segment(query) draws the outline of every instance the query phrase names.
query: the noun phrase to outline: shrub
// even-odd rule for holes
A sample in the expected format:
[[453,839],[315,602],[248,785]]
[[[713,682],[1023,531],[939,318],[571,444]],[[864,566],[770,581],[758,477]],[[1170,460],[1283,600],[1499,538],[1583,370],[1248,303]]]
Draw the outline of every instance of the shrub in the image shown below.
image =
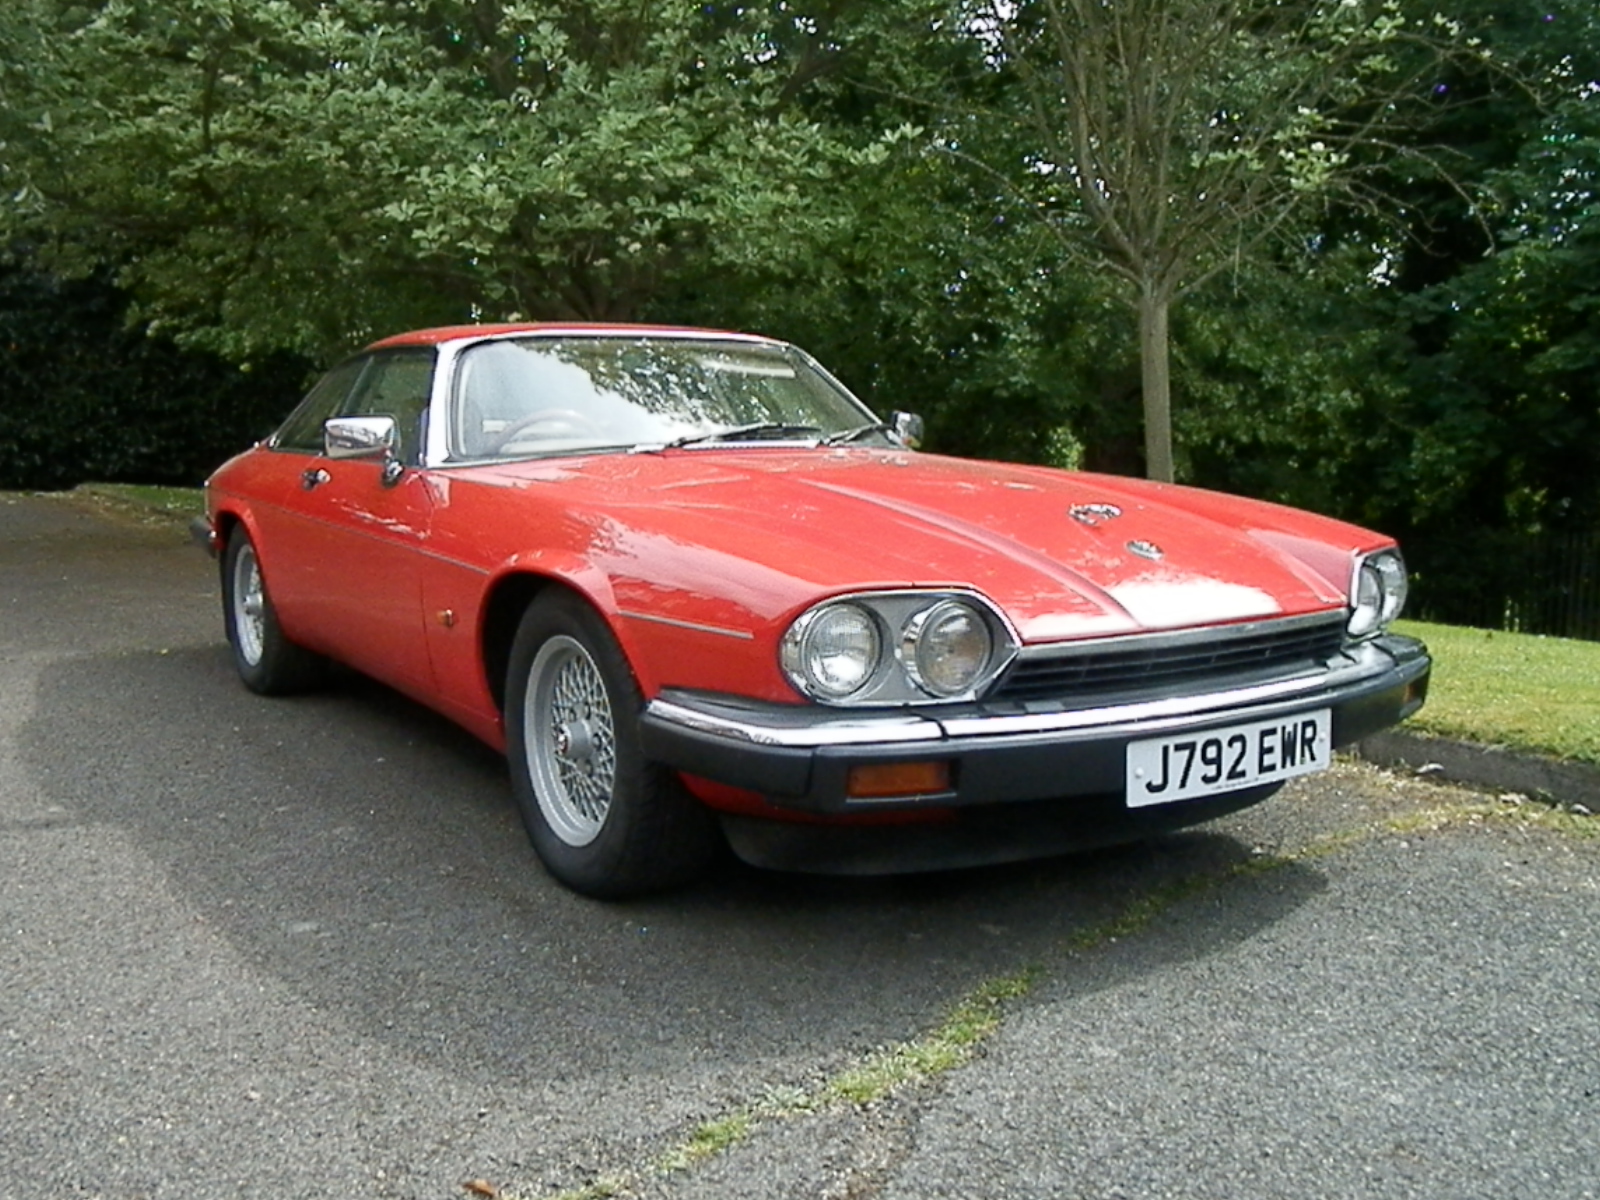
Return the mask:
[[241,366],[205,353],[190,351],[129,324],[127,298],[105,279],[62,281],[18,266],[0,267],[0,489],[64,490],[87,480],[196,485],[222,460],[270,432],[297,400],[313,367],[307,361],[288,355]]

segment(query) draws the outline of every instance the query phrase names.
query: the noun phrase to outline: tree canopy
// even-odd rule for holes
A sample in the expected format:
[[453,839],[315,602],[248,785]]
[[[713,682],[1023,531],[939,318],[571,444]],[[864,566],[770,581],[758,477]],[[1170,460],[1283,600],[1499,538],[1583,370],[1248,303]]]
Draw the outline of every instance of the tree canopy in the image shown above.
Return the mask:
[[[1305,504],[1402,533],[1425,580],[1474,536],[1591,529],[1600,518],[1600,400],[1596,388],[1600,140],[1600,14],[1590,0],[1129,0],[759,0],[755,3],[512,0],[12,0],[0,10],[0,236],[9,258],[4,379],[48,380],[34,308],[101,333],[111,312],[134,334],[250,367],[330,359],[379,334],[422,324],[511,317],[657,320],[755,328],[807,344],[879,407],[923,410],[935,445],[948,450],[1161,475]],[[71,443],[10,414],[33,446]],[[1169,388],[1172,453],[1163,447]]]
[[150,323],[237,355],[278,347],[318,353],[396,326],[484,315],[611,319],[635,316],[671,275],[760,262],[769,270],[840,216],[829,180],[881,161],[895,134],[824,127],[793,103],[810,64],[779,52],[780,20],[749,7],[622,2],[321,0],[173,0],[157,5],[120,0],[89,6],[27,0],[28,20],[12,15],[12,37],[28,40],[34,56],[8,80],[13,142],[28,149],[16,217],[30,219],[48,262],[70,269],[110,262]]

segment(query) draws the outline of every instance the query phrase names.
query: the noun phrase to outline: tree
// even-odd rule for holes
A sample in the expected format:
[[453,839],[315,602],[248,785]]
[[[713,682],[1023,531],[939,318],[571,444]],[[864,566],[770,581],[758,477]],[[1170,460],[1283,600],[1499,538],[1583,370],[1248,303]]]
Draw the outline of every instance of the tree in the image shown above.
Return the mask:
[[831,219],[781,230],[787,249],[779,264],[753,259],[737,269],[677,272],[646,309],[657,319],[754,328],[807,345],[881,412],[908,407],[927,416],[930,446],[951,453],[1069,465],[1126,437],[1101,419],[1118,408],[1098,403],[1109,376],[1124,387],[1129,367],[1116,352],[1115,311],[1090,277],[1040,268],[1041,229],[996,209],[993,184],[907,132],[933,122],[930,94],[964,107],[990,105],[1000,81],[985,67],[983,46],[973,39],[938,36],[947,0],[837,0],[801,5],[774,3],[793,16],[772,63],[807,86],[793,90],[795,106],[833,136],[868,145],[900,130],[890,153],[852,168],[847,177],[817,180],[811,191]]
[[824,183],[885,155],[882,137],[836,136],[793,102],[815,66],[777,53],[795,21],[783,6],[641,5],[631,0],[434,0],[418,5],[389,0],[169,0],[158,7],[127,0],[18,0],[0,35],[34,56],[12,62],[4,78],[10,190],[9,227],[29,237],[43,261],[71,274],[109,262],[138,301],[136,318],[241,358],[278,346],[323,356],[379,331],[422,322],[511,317],[614,319],[637,315],[668,276],[782,260],[842,215]]
[[[1334,200],[1379,208],[1385,199],[1372,185],[1388,150],[1404,148],[1396,135],[1436,105],[1429,83],[1442,51],[1461,36],[1445,18],[1407,19],[1395,0],[983,0],[970,11],[966,28],[991,46],[993,67],[1014,81],[1018,103],[1010,112],[991,113],[1015,124],[1028,148],[1008,163],[981,163],[1009,183],[1012,197],[1039,214],[1065,260],[1091,260],[1113,274],[1138,318],[1147,473],[1157,479],[1173,479],[1169,325],[1172,306],[1218,274],[1293,231],[1308,210]],[[1412,146],[1416,169],[1435,169],[1431,156]],[[953,137],[952,152],[982,162]]]

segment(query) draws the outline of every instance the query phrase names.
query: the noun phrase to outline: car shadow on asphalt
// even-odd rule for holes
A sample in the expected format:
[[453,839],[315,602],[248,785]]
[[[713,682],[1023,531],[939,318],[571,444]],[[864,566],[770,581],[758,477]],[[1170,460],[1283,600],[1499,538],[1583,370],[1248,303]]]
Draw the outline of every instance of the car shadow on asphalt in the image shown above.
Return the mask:
[[[1185,893],[1195,879],[1230,879],[1253,851],[1233,836],[1201,829],[1122,849],[996,868],[870,879],[778,875],[727,863],[693,888],[625,905],[600,904],[568,893],[541,871],[513,810],[503,759],[449,723],[378,684],[342,675],[328,691],[287,700],[263,700],[238,686],[225,646],[75,658],[46,667],[18,747],[31,783],[76,821],[115,828],[166,877],[170,891],[255,972],[282,983],[308,1005],[428,1065],[491,1077],[573,1078],[617,1064],[658,1073],[701,1068],[708,1057],[778,1081],[793,1067],[909,1036],[938,1020],[951,1003],[985,980],[1039,964],[1067,979],[1082,967],[1077,952],[1142,901]],[[1183,937],[1161,939],[1172,955],[1198,959],[1248,939],[1301,906],[1325,886],[1314,867],[1285,864],[1268,887],[1212,889],[1212,902],[1185,910]]]

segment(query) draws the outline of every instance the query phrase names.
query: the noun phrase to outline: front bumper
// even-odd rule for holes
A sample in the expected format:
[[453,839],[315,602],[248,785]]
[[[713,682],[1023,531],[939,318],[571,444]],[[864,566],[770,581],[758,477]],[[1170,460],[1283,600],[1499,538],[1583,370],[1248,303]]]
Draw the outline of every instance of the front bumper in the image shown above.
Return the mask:
[[189,524],[189,532],[191,540],[212,558],[217,558],[219,554],[219,544],[215,529],[210,520],[205,517],[194,517]]
[[[666,690],[646,707],[641,723],[646,756],[685,772],[760,793],[771,805],[811,814],[847,814],[899,809],[964,807],[1120,795],[1124,788],[1128,743],[1150,737],[1211,730],[1245,722],[1279,720],[1320,709],[1331,710],[1333,745],[1346,746],[1410,716],[1424,702],[1432,661],[1416,640],[1392,634],[1350,649],[1322,671],[1293,678],[1220,687],[1210,691],[1076,708],[1065,702],[964,706],[873,712],[753,703],[726,697]],[[951,788],[937,793],[886,799],[851,798],[846,787],[852,767],[927,761],[950,763]]]

